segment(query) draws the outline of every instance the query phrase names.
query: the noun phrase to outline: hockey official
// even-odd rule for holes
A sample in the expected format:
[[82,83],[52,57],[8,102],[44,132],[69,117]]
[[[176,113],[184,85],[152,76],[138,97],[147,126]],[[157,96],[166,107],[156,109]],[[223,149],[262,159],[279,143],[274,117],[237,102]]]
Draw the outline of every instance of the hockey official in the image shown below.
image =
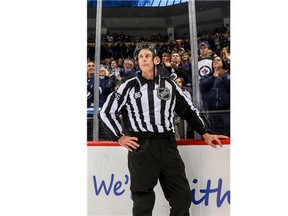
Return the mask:
[[[210,134],[203,121],[200,117],[198,111],[187,97],[183,95],[182,91],[173,80],[158,76],[157,68],[160,63],[160,59],[156,47],[152,44],[140,44],[135,48],[134,57],[138,61],[141,71],[138,75],[127,80],[120,86],[118,90],[109,95],[99,114],[100,121],[103,125],[113,141],[117,141],[122,146],[128,149],[128,165],[131,181],[130,189],[132,194],[133,206],[133,216],[151,216],[155,201],[155,197],[154,188],[159,180],[162,190],[170,206],[170,216],[188,216],[191,203],[191,190],[185,172],[185,166],[179,153],[177,148],[175,136],[175,130],[173,121],[175,112],[181,117],[189,122],[194,127],[195,131],[201,135],[207,144],[216,147],[212,142],[215,141],[221,146],[220,138],[228,138],[227,136]],[[118,117],[121,112],[125,127],[122,127],[120,119]]]

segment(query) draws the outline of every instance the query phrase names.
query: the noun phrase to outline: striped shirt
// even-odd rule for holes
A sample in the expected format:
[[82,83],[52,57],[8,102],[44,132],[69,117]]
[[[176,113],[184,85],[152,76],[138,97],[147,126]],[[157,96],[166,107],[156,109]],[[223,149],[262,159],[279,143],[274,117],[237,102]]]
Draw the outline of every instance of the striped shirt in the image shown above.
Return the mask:
[[[175,133],[174,122],[174,111],[181,117],[192,123],[196,131],[202,136],[207,130],[203,120],[200,118],[198,110],[194,107],[191,100],[186,97],[174,81],[157,75],[154,80],[147,80],[139,74],[135,77],[129,79],[119,87],[119,89],[109,95],[100,112],[99,117],[101,122],[108,133],[111,139],[117,141],[122,135],[135,134],[146,136],[162,135]],[[125,127],[125,134],[122,127],[120,119],[116,116],[121,112]]]

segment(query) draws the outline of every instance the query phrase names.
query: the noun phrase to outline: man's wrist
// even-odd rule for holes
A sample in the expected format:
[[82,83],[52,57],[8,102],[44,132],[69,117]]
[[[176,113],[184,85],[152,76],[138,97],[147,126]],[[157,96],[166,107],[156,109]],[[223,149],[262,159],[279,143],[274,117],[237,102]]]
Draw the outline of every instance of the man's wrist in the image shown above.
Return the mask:
[[207,132],[206,132],[201,136],[205,139],[206,136],[210,134]]

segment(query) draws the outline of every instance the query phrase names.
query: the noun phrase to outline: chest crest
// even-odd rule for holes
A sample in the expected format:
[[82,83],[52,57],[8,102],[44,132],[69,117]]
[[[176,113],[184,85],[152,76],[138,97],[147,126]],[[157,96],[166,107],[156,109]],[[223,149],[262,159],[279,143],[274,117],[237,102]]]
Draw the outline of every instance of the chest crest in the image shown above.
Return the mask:
[[161,100],[169,100],[171,97],[171,93],[169,89],[167,88],[159,87],[157,90],[157,97]]

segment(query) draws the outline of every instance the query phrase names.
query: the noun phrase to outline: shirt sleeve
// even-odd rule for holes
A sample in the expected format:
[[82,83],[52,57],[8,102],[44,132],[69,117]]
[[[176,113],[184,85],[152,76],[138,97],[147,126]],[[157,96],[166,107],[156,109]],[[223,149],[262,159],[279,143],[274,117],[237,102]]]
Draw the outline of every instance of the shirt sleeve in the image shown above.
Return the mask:
[[181,89],[177,86],[176,89],[176,103],[175,112],[182,118],[192,125],[196,132],[200,134],[201,136],[205,133],[210,131],[209,130],[203,119],[201,118],[198,110],[194,106],[191,100],[190,100],[185,96],[184,95]]
[[123,134],[124,136],[122,125],[121,127],[121,122],[119,118],[120,111],[124,104],[127,97],[127,96],[124,92],[128,93],[126,92],[128,91],[124,91],[126,85],[122,84],[117,91],[110,93],[106,100],[106,101],[103,105],[98,117],[99,117],[100,122],[109,136],[112,141],[117,141]]

